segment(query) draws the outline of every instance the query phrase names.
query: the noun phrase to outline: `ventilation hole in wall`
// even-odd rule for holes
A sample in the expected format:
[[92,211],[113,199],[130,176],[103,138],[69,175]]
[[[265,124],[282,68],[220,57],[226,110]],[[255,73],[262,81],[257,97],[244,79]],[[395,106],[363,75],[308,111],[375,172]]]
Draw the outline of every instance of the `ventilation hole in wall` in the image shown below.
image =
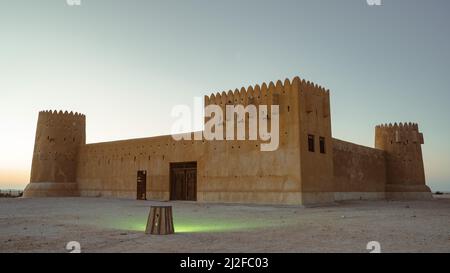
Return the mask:
[[64,142],[66,142],[66,138],[64,138]]
[[165,156],[163,154],[162,159],[163,160],[165,160]]
[[256,144],[256,148],[257,147],[260,145]]
[[290,106],[287,106],[287,111],[290,112]]
[[148,158],[149,162],[151,159],[151,157],[149,155]]
[[75,142],[75,138],[73,138],[73,142]]
[[136,156],[134,156],[134,162],[136,162]]
[[242,148],[240,147],[242,146],[238,146],[238,149]]

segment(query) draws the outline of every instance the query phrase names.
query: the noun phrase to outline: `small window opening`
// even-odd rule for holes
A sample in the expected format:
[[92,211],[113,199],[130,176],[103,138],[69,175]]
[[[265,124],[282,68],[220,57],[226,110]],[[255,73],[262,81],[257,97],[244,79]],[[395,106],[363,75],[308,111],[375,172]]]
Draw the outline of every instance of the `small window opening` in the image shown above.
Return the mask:
[[315,147],[315,145],[314,141],[315,143],[314,135],[308,135],[308,148],[309,152],[315,152],[314,145]]
[[325,146],[325,139],[324,137],[320,137],[319,139],[320,149],[320,153],[324,154],[326,153]]

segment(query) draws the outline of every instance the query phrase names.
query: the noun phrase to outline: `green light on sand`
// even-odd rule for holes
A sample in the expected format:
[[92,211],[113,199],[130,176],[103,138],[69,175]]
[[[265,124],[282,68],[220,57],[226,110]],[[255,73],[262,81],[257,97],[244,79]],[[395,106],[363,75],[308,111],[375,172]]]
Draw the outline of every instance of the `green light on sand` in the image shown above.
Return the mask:
[[[190,218],[174,217],[174,225],[175,233],[203,233],[224,232],[243,231],[260,228],[265,228],[272,226],[271,224],[258,220],[252,219],[254,220],[248,219],[244,222],[240,219],[239,220],[231,219],[222,219],[206,218],[194,219]],[[117,229],[120,229],[145,232],[147,220],[146,216],[141,218],[123,219],[117,221],[113,221],[110,226]]]

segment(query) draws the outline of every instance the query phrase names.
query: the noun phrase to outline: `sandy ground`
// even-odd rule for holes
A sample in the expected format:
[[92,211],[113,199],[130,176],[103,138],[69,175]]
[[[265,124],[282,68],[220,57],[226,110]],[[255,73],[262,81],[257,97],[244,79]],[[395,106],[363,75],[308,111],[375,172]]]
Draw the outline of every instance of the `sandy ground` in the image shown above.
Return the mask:
[[[65,248],[68,241],[79,241],[82,252],[368,252],[365,247],[369,241],[380,241],[382,252],[450,252],[450,199],[447,194],[430,201],[363,201],[341,202],[334,206],[313,208],[270,206],[225,205],[221,204],[203,204],[187,202],[160,202],[96,198],[76,198],[14,199],[0,198],[0,252],[68,252]],[[145,235],[144,231],[149,207],[156,204],[173,205],[176,234],[163,236]]]

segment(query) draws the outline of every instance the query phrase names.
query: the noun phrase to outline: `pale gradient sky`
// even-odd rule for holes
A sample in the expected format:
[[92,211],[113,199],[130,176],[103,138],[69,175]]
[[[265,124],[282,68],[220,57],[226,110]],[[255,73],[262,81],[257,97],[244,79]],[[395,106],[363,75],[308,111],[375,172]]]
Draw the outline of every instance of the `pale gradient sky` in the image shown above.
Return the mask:
[[369,7],[364,0],[332,0],[288,1],[244,0],[216,1],[210,0],[188,1],[81,0],[83,5],[76,7],[68,6],[65,0],[0,0],[0,188],[22,188],[28,182],[38,110],[57,109],[78,111],[87,115],[87,141],[94,142],[168,134],[173,120],[169,115],[173,105],[193,102],[193,97],[268,81],[300,76],[331,89],[333,132],[334,137],[373,147],[375,125],[386,122],[403,121],[418,122],[425,138],[423,149],[428,183],[433,189],[450,191],[450,111],[448,105],[450,101],[450,0],[383,0],[382,7]]

